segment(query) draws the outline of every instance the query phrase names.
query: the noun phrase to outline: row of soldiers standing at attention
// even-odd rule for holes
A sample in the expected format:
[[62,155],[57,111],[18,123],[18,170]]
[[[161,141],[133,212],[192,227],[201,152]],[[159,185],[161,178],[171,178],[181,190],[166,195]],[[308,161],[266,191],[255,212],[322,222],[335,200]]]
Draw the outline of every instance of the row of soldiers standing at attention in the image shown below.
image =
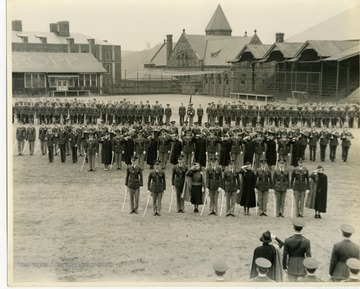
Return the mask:
[[[113,138],[120,143],[116,145],[120,155],[118,165],[120,169],[122,160],[129,165],[131,155],[135,153],[140,158],[140,162],[143,168],[145,160],[151,167],[153,160],[150,158],[159,159],[163,167],[166,168],[168,161],[172,164],[177,164],[176,158],[181,152],[184,156],[185,162],[189,167],[193,161],[199,162],[202,167],[206,166],[211,158],[216,157],[219,164],[224,168],[230,159],[234,160],[236,169],[239,170],[242,164],[249,162],[258,168],[260,156],[265,155],[270,167],[274,167],[279,159],[285,160],[287,164],[296,167],[299,158],[305,159],[306,150],[309,146],[309,161],[316,161],[318,147],[320,147],[320,160],[324,162],[326,158],[326,151],[329,146],[329,159],[334,162],[336,158],[337,147],[341,144],[342,150],[341,155],[344,162],[348,161],[348,155],[353,135],[349,130],[344,129],[340,132],[335,129],[302,129],[293,127],[293,129],[268,127],[266,128],[259,125],[255,128],[249,127],[242,127],[238,124],[234,126],[228,125],[222,129],[217,122],[214,127],[205,122],[205,128],[201,128],[196,121],[193,126],[185,125],[179,128],[175,125],[175,121],[171,121],[169,125],[161,126],[142,125],[136,122],[134,125],[126,124],[120,127],[115,124],[110,127],[103,123],[97,126],[93,125],[59,125],[55,123],[49,126],[43,123],[39,128],[38,138],[41,144],[41,152],[45,155],[49,140],[48,132],[52,132],[56,155],[60,144],[64,143],[65,152],[69,154],[71,145],[77,145],[77,153],[83,156],[88,133],[92,132],[98,141],[107,134],[111,142]],[[23,155],[25,141],[29,141],[30,156],[34,153],[34,143],[37,138],[35,128],[31,123],[27,128],[21,123],[16,130],[16,138],[18,142],[18,154]],[[151,154],[147,153],[151,146]],[[72,138],[68,137],[72,134]]]
[[[226,215],[233,216],[235,203],[244,204],[244,213],[248,216],[250,207],[255,207],[255,198],[253,192],[256,188],[258,193],[259,215],[267,216],[267,197],[269,189],[274,189],[277,200],[276,213],[277,217],[283,217],[287,190],[293,189],[296,202],[296,217],[303,217],[305,191],[309,189],[309,174],[302,166],[305,154],[306,147],[310,145],[310,160],[315,161],[311,141],[316,136],[320,139],[333,137],[340,138],[343,143],[343,156],[346,161],[349,146],[345,146],[345,142],[350,142],[351,133],[345,129],[341,134],[333,132],[309,130],[302,131],[297,128],[292,130],[269,128],[243,128],[239,126],[222,128],[217,125],[212,128],[208,123],[203,130],[196,123],[192,126],[185,126],[179,129],[173,120],[170,125],[153,127],[148,124],[144,126],[140,124],[119,127],[115,125],[110,128],[104,124],[97,126],[68,125],[64,126],[55,124],[51,128],[41,124],[38,135],[42,155],[48,154],[49,162],[53,162],[54,155],[60,153],[61,161],[65,162],[66,156],[71,153],[73,163],[77,162],[78,154],[84,155],[89,164],[89,171],[94,171],[96,154],[104,165],[104,170],[110,170],[113,164],[120,171],[123,162],[130,166],[132,156],[137,156],[139,168],[144,169],[145,162],[153,169],[155,161],[159,161],[160,167],[166,169],[168,161],[174,165],[174,169],[178,169],[177,163],[183,164],[181,171],[187,170],[191,167],[193,162],[198,163],[199,167],[206,167],[213,171],[205,180],[211,180],[213,175],[216,180],[206,186],[209,191],[211,214],[218,214],[217,204],[218,194],[223,188],[226,193],[227,210]],[[29,140],[30,154],[34,153],[34,144],[36,137],[36,132],[32,124],[27,128],[21,124],[16,131],[16,136],[19,146],[19,155],[23,154],[25,140]],[[179,211],[183,210],[180,198],[184,187],[182,182],[174,182],[174,188],[177,192]],[[248,179],[248,195],[240,194],[241,188],[239,173],[243,175],[242,180]],[[231,186],[222,183],[222,179],[229,174],[231,178]],[[290,176],[288,169],[290,165],[300,169],[293,171],[294,175]],[[294,182],[298,177],[302,189],[296,189],[298,182]],[[242,196],[251,198],[241,200]],[[224,170],[228,166],[231,170]],[[200,205],[199,201],[193,205]]]
[[[278,127],[291,127],[295,124],[307,127],[348,127],[352,128],[360,126],[360,110],[358,105],[352,104],[316,103],[294,104],[269,103],[261,104],[252,104],[239,101],[224,102],[220,100],[216,103],[211,101],[205,109],[199,104],[197,108],[190,102],[186,107],[183,103],[176,109],[181,127],[187,119],[190,125],[197,121],[201,127],[204,122],[203,117],[207,114],[207,122],[213,125],[218,122],[220,127],[232,122],[245,126],[249,125],[255,127],[259,122],[261,126],[271,125]],[[24,99],[15,101],[13,107],[13,123],[15,118],[20,122],[27,123],[31,122],[39,124],[43,123],[50,124],[54,122],[65,124],[68,118],[72,124],[97,124],[99,118],[106,124],[111,126],[114,121],[117,125],[127,123],[132,124],[136,121],[145,124],[149,122],[152,126],[156,123],[169,123],[174,112],[168,103],[164,106],[157,100],[153,105],[148,101],[132,102],[126,99],[115,101],[110,100],[106,102],[95,99],[86,101],[76,98],[72,100],[48,99],[38,99],[34,100]]]

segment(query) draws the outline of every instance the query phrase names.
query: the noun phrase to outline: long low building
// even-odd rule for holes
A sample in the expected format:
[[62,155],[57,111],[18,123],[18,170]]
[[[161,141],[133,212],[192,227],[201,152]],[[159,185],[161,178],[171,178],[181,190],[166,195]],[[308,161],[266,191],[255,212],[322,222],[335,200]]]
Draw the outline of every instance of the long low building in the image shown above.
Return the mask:
[[41,94],[50,93],[50,95],[69,96],[89,95],[90,92],[95,93],[102,93],[102,75],[107,72],[91,53],[56,53],[34,52],[12,52],[12,85],[14,94]]

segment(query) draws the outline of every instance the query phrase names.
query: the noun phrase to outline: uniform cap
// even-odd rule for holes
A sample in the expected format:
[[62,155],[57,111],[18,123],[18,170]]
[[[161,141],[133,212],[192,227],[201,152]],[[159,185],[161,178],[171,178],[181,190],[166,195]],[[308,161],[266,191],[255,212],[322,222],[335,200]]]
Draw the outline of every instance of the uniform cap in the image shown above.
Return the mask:
[[209,159],[211,163],[212,162],[216,162],[217,160],[217,158],[215,157],[213,157]]
[[304,267],[308,269],[317,269],[319,265],[319,262],[313,258],[312,257],[308,257],[304,259],[303,262]]
[[277,162],[280,164],[285,164],[285,161],[282,159],[281,159]]
[[303,220],[297,219],[293,219],[292,222],[295,227],[302,228],[305,226],[305,222]]
[[222,273],[227,272],[225,271],[229,268],[228,267],[224,260],[220,260],[216,261],[213,265],[213,269],[217,272]]
[[304,162],[305,161],[304,158],[300,157],[299,159],[298,157],[298,162]]
[[233,165],[234,164],[234,160],[229,160],[228,163],[229,165]]
[[260,257],[256,259],[255,262],[256,265],[261,268],[267,269],[271,268],[272,264],[268,259],[261,257]]
[[259,161],[262,162],[267,162],[267,159],[263,156],[262,156]]
[[131,160],[134,161],[135,161],[139,158],[136,156],[132,156]]
[[169,123],[174,124],[175,124],[175,121],[172,121]]
[[183,155],[179,155],[177,158],[178,161],[184,160],[184,159]]
[[154,161],[154,165],[160,165],[160,161],[159,160],[155,160],[157,161]]
[[347,258],[346,265],[351,269],[356,270],[360,270],[360,260],[359,260],[355,258],[349,258],[348,260]]
[[345,233],[351,234],[355,232],[355,231],[354,227],[348,224],[342,224],[340,227],[341,231]]

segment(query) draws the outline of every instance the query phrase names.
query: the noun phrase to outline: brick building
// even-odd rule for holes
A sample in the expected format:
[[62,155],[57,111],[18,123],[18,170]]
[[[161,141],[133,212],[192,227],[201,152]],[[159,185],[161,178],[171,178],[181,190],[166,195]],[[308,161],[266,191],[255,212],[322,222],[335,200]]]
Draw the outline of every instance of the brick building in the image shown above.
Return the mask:
[[[37,71],[36,73],[40,79],[44,78],[45,82],[41,81],[33,82],[28,80],[36,77],[31,76],[32,71],[13,71],[13,93],[20,93],[28,92],[32,90],[58,91],[79,90],[85,90],[100,94],[103,86],[121,82],[121,46],[109,44],[106,40],[99,40],[83,34],[70,32],[70,25],[68,21],[62,21],[50,24],[49,32],[41,32],[23,31],[21,20],[14,20],[12,23],[12,32],[11,36],[13,57],[13,62],[19,63],[20,59],[24,59],[24,69],[31,58],[39,60],[41,56],[44,61],[51,61],[56,55],[66,62],[66,59],[76,59],[77,63],[78,71],[74,71],[67,65],[60,65],[59,60],[57,69],[54,66],[43,67],[44,71]],[[48,74],[56,72],[55,76],[48,77]],[[27,53],[25,61],[25,56],[18,53]],[[31,52],[38,56],[32,57]],[[89,66],[94,71],[88,71]],[[84,56],[76,56],[76,54],[81,54]],[[73,74],[69,74],[69,68]],[[23,73],[23,80],[20,79]],[[57,71],[48,71],[54,69]],[[53,52],[53,56],[49,55]],[[17,67],[21,70],[21,66]],[[57,84],[61,82],[61,86]],[[65,69],[62,71],[58,69]]]

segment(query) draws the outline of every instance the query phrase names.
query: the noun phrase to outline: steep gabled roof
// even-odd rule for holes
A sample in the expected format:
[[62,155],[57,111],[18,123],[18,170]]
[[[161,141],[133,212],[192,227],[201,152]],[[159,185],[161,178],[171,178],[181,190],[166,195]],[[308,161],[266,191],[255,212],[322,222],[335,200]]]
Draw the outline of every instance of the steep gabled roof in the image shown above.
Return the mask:
[[265,56],[266,57],[270,55],[272,51],[277,51],[281,52],[284,58],[293,58],[303,45],[305,43],[291,42],[284,42],[280,43],[274,43],[268,51]]
[[241,59],[245,54],[249,54],[248,55],[245,60],[258,60],[263,58],[272,45],[268,44],[263,44],[259,45],[255,44],[248,44],[244,46],[237,55],[236,58],[238,61],[242,61]]
[[304,42],[310,39],[315,40],[341,40],[360,39],[360,5],[357,6],[342,12],[322,22],[307,29],[302,32],[290,37],[285,40],[288,42]]
[[217,8],[209,22],[205,30],[206,33],[213,31],[227,31],[231,33],[232,30],[222,9],[220,5],[220,3]]
[[229,38],[223,39],[218,39],[214,40],[210,39],[207,41],[207,45],[206,47],[204,64],[208,66],[225,65],[229,59],[233,59],[242,48],[250,43],[252,37],[233,37]]
[[346,59],[351,58],[355,56],[360,55],[360,46],[358,45],[356,45],[351,48],[344,51],[338,53],[328,58],[326,58],[326,61],[342,61]]
[[23,31],[12,31],[11,39],[12,43],[23,43],[22,37],[28,37],[28,43],[36,43],[40,44],[42,42],[40,38],[45,36],[48,44],[68,44],[68,38],[74,38],[74,44],[89,44],[88,39],[94,39],[96,44],[107,45],[112,45],[104,40],[95,39],[93,37],[89,36],[79,33],[70,33],[70,36],[59,36],[55,33],[51,32],[43,32]]

